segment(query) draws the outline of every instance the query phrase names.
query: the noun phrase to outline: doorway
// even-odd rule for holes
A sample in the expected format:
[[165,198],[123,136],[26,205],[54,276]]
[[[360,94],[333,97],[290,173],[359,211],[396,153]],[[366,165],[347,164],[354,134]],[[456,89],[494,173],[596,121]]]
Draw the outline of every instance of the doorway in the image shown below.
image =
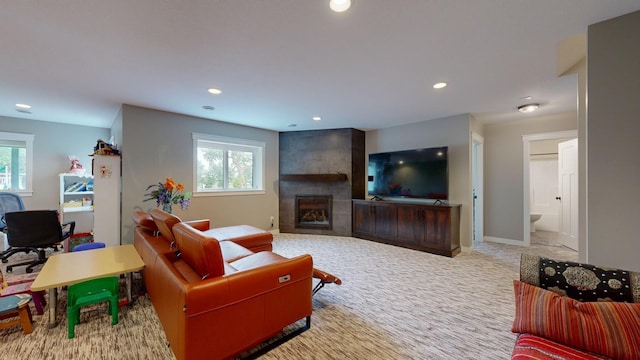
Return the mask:
[[477,243],[483,242],[484,235],[483,226],[483,141],[484,141],[483,137],[475,133],[472,133],[472,205],[473,203],[472,210],[472,227],[472,240],[473,247]]
[[[558,184],[560,183],[558,169],[558,150],[546,151],[537,149],[547,146],[553,146],[557,149],[557,143],[563,140],[577,138],[577,130],[555,132],[526,135],[523,136],[523,216],[524,231],[523,238],[525,246],[531,246],[532,231],[536,230],[535,236],[547,240],[555,240],[557,245],[565,245],[560,238],[560,231],[562,226],[563,218],[568,213],[561,211],[560,194],[561,190]],[[536,177],[533,181],[548,181],[546,187],[540,189],[538,194],[532,187],[532,173],[541,171],[555,165],[553,179],[549,179],[549,175],[535,173]],[[564,219],[565,224],[577,222],[577,213],[569,215],[576,219]],[[532,222],[532,213],[538,214],[537,221]],[[565,199],[577,205],[577,195],[575,199]],[[543,230],[538,233],[537,224],[542,225]],[[532,153],[537,155],[532,158]],[[547,193],[550,191],[556,194]],[[544,222],[540,221],[545,218]]]

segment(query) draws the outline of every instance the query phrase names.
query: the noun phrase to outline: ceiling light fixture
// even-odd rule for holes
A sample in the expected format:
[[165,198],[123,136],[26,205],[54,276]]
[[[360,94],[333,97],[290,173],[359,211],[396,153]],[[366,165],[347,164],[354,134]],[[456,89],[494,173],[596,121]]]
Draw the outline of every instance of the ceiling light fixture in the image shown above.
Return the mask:
[[321,117],[319,116],[316,116],[312,117],[312,120],[316,121],[320,121],[321,119]]
[[18,108],[25,109],[31,109],[31,106],[27,104],[18,103],[14,105]]
[[351,5],[351,0],[330,0],[329,3],[330,8],[335,12],[343,12],[349,9]]
[[443,88],[447,86],[447,83],[443,82],[440,82],[433,85],[434,90],[435,89],[439,89]]
[[209,87],[208,92],[215,95],[218,95],[222,93],[222,91],[218,89],[214,88],[210,88]]
[[529,113],[534,111],[539,108],[540,105],[537,103],[531,103],[533,104],[528,104],[522,105],[517,108],[519,112],[525,113]]
[[205,105],[201,107],[205,110],[207,110],[211,111],[215,109],[215,107],[209,105]]

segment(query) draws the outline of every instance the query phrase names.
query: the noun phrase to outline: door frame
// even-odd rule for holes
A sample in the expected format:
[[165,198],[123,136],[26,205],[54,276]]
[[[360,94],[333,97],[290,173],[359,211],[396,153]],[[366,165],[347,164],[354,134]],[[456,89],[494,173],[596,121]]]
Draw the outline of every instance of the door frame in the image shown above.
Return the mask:
[[[473,131],[472,136],[472,196],[471,200],[472,208],[472,245],[477,242],[484,242],[483,213],[484,206],[483,205],[483,157],[484,159],[483,150],[484,138],[480,135],[474,132]],[[476,197],[474,200],[474,189]]]
[[546,140],[568,138],[578,138],[578,130],[566,130],[564,131],[530,134],[522,136],[523,144],[523,226],[524,233],[523,236],[523,240],[524,246],[529,247],[530,245],[530,141]]

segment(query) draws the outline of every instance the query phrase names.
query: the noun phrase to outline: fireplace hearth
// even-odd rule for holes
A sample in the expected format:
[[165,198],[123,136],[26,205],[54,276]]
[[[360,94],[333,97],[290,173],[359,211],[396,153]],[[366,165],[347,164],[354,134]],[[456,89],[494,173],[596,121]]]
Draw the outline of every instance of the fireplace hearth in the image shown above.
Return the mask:
[[295,213],[296,219],[295,226],[296,228],[319,229],[332,229],[332,195],[295,195]]

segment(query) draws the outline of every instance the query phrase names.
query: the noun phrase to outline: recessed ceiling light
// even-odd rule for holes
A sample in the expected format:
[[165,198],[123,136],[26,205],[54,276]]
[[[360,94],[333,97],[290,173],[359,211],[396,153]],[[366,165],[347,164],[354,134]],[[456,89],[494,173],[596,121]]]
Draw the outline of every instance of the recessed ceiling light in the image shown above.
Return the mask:
[[218,95],[222,93],[222,91],[216,88],[210,88],[209,87],[208,92],[215,95]]
[[205,105],[201,107],[203,108],[203,109],[211,111],[215,109],[215,107],[209,105]]
[[351,1],[349,0],[330,0],[329,3],[330,8],[335,12],[343,12],[349,9],[351,5]]
[[523,113],[529,113],[534,111],[539,108],[540,105],[537,103],[531,103],[533,104],[528,104],[522,105],[518,107],[518,111],[522,112]]
[[532,98],[532,96],[523,96],[525,97],[521,97],[520,99],[527,100],[531,100]]
[[443,82],[440,82],[433,85],[434,90],[435,89],[439,89],[443,88],[447,86],[447,83]]
[[311,118],[315,121],[320,121],[321,119],[321,117],[319,116],[315,116]]
[[23,109],[31,109],[31,106],[27,104],[24,104],[18,103],[14,105],[17,107]]

